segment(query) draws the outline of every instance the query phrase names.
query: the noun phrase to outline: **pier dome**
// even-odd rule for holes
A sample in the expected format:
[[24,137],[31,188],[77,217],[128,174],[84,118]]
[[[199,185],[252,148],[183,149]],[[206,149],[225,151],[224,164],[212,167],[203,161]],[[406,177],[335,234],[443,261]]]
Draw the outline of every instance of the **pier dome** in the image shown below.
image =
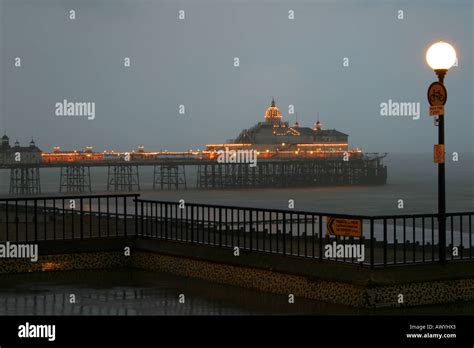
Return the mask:
[[273,98],[272,99],[271,106],[266,109],[265,114],[265,120],[269,122],[280,122],[282,117],[282,115],[279,109],[275,104],[275,102]]

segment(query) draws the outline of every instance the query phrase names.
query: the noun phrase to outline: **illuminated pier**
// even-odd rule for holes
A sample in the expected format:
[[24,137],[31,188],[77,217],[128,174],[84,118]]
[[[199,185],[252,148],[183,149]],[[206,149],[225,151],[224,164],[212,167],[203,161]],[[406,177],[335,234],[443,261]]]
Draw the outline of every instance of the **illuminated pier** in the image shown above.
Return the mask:
[[[21,147],[17,140],[12,147],[7,136],[3,135],[0,150],[0,169],[10,170],[10,194],[29,194],[41,192],[40,177],[40,168],[60,168],[59,192],[92,192],[91,167],[108,167],[107,191],[140,191],[139,166],[153,166],[153,190],[186,189],[193,186],[186,180],[186,171],[191,168],[197,172],[196,189],[211,189],[271,187],[273,188],[330,185],[378,185],[387,183],[387,168],[381,163],[386,154],[366,154],[359,148],[349,148],[348,135],[334,129],[323,129],[321,122],[317,121],[312,128],[300,126],[297,120],[292,127],[288,122],[282,122],[282,114],[273,99],[271,105],[265,110],[263,122],[259,122],[251,128],[242,130],[235,140],[225,143],[207,144],[203,150],[173,151],[146,151],[142,145],[129,152],[102,151],[94,152],[92,147],[88,146],[83,150],[64,151],[58,146],[54,147],[52,152],[42,152],[32,139],[28,147]],[[253,155],[255,163],[241,162],[240,154],[245,159]]]

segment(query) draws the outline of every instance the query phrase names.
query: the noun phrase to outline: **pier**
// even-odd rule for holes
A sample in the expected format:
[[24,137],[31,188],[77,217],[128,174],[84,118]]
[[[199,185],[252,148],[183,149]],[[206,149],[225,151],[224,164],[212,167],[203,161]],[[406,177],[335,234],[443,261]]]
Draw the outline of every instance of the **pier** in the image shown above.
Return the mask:
[[[324,129],[319,119],[312,128],[301,126],[297,121],[292,125],[283,119],[283,115],[273,99],[270,105],[264,112],[264,121],[242,130],[236,138],[226,143],[207,144],[203,150],[171,151],[146,151],[142,144],[133,150],[126,152],[105,151],[101,152],[93,151],[93,147],[85,146],[84,150],[62,150],[56,145],[51,153],[40,150],[32,138],[28,146],[21,146],[17,140],[11,147],[9,138],[6,134],[1,138],[0,151],[0,170],[10,170],[10,195],[41,193],[40,168],[60,168],[58,182],[59,192],[78,193],[92,192],[92,180],[91,167],[107,167],[107,186],[100,191],[121,192],[141,191],[139,168],[145,166],[153,166],[153,190],[177,190],[190,188],[207,189],[226,189],[268,187],[274,188],[340,185],[384,185],[387,181],[387,168],[382,162],[387,153],[365,153],[359,148],[350,148],[349,135],[334,129]],[[189,182],[186,173],[191,171],[197,173],[196,183]],[[252,163],[248,163],[248,158],[252,157]]]
[[[194,187],[201,189],[220,189],[270,187],[301,187],[339,185],[384,185],[387,180],[387,168],[382,162],[383,156],[361,157],[351,158],[347,161],[336,158],[323,159],[319,158],[304,158],[260,159],[257,166],[251,167],[245,163],[217,163],[217,161],[187,154],[186,156],[169,158],[133,160],[118,159],[113,161],[107,160],[94,160],[41,162],[28,164],[0,164],[0,170],[10,170],[10,194],[34,194],[41,193],[40,169],[58,168],[58,192],[75,193],[83,193],[92,192],[93,174],[93,167],[107,167],[107,186],[101,191],[122,192],[132,192],[141,190],[139,167],[153,166],[153,190],[181,190]],[[190,183],[186,173],[190,171],[197,172],[197,180]]]

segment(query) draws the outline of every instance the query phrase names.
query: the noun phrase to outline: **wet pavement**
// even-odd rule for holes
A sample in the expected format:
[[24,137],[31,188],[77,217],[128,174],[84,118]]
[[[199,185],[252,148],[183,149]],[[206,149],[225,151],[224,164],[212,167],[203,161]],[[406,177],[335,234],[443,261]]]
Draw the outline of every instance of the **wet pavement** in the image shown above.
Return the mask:
[[417,315],[421,314],[432,315],[472,315],[474,311],[474,303],[458,303],[447,305],[410,308],[381,308],[377,310],[356,309],[344,306],[296,298],[293,304],[288,303],[288,296],[260,292],[232,286],[217,284],[206,281],[135,269],[118,269],[113,270],[47,272],[40,273],[0,275],[0,315],[298,315],[369,315],[386,314]]

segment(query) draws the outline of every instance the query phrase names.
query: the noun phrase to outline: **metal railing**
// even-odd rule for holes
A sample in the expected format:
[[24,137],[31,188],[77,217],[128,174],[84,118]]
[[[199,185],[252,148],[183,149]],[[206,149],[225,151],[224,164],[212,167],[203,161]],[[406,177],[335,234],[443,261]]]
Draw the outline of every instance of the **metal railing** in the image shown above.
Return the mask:
[[77,195],[22,197],[0,199],[0,241],[33,242],[48,240],[61,240],[120,237],[137,234],[135,200],[140,195],[136,194],[105,194],[103,195]]
[[[439,258],[438,237],[438,222],[436,214],[369,216],[253,208],[145,200],[139,199],[140,229],[140,236],[146,238],[155,238],[230,248],[236,247],[243,250],[309,258],[321,261],[330,261],[375,266],[386,266],[400,264],[436,262]],[[447,236],[448,245],[446,251],[449,260],[473,259],[472,228],[471,220],[474,212],[447,214],[448,223]],[[348,219],[361,221],[361,237],[344,237],[327,235],[328,218]]]
[[[0,199],[0,241],[33,242],[44,240],[67,240],[97,238],[112,238],[132,236],[189,243],[226,248],[304,258],[327,262],[339,262],[364,265],[375,267],[406,264],[435,262],[439,260],[438,231],[438,214],[389,215],[377,216],[349,215],[299,211],[269,209],[147,200],[139,199],[139,194],[108,194],[46,197],[20,197]],[[447,214],[446,231],[447,242],[446,253],[448,260],[459,260],[472,259],[474,250],[472,224],[473,212]],[[360,221],[361,232],[360,237],[344,237],[329,235],[327,231],[329,218]]]

